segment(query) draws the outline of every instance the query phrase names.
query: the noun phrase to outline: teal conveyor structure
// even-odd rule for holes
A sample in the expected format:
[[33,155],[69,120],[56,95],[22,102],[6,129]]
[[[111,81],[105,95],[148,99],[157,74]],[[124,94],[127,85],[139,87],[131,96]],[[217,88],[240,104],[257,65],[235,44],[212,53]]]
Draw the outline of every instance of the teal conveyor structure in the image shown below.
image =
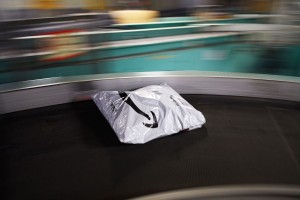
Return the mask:
[[[160,71],[179,71],[184,70],[232,72],[259,73],[294,76],[299,76],[299,44],[295,43],[282,48],[286,41],[282,41],[277,47],[269,46],[265,38],[269,37],[268,33],[273,31],[278,32],[285,30],[297,34],[299,30],[298,26],[271,25],[273,24],[233,23],[224,24],[214,22],[203,24],[201,20],[181,19],[165,19],[160,22],[145,24],[111,25],[89,30],[80,23],[67,26],[54,26],[42,32],[39,28],[33,29],[34,34],[9,38],[11,45],[1,51],[0,60],[0,83],[7,83],[39,79],[55,77],[61,77],[110,73]],[[269,57],[276,54],[281,63],[273,62]]]

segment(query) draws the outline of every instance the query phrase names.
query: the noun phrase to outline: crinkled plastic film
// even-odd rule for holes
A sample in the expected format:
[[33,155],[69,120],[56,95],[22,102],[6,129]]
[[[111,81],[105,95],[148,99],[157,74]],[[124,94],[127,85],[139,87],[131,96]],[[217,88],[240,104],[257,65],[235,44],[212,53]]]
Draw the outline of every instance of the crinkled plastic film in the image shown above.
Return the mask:
[[154,139],[174,134],[184,130],[190,130],[202,127],[202,125],[206,122],[203,114],[191,105],[174,90],[166,84],[160,85],[153,85],[138,89],[134,91],[119,92],[117,91],[102,91],[91,96],[92,97],[97,106],[115,132],[120,141],[124,143],[138,144],[142,144]]

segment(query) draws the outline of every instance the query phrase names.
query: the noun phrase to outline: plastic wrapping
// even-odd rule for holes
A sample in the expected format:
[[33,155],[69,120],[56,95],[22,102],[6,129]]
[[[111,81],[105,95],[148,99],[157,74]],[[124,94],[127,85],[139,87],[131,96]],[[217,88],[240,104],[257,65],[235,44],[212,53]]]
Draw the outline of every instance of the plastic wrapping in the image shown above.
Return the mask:
[[190,130],[201,127],[206,121],[202,113],[197,110],[184,99],[179,94],[166,84],[154,85],[141,88],[131,92],[104,91],[91,95],[94,101],[115,132],[120,141],[124,143],[142,144],[154,139],[165,136],[177,133],[184,130]]

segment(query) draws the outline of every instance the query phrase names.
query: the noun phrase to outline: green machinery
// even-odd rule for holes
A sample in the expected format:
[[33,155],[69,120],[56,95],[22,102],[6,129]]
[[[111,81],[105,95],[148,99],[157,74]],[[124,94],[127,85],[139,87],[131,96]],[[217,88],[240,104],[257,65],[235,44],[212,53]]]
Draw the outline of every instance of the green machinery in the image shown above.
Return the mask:
[[[6,83],[56,77],[98,74],[105,73],[161,71],[179,71],[188,70],[234,72],[261,73],[300,76],[300,68],[299,64],[300,46],[295,44],[283,48],[271,48],[262,41],[259,29],[242,31],[237,28],[232,29],[231,25],[248,22],[250,26],[267,17],[251,18],[245,17],[229,21],[223,20],[206,23],[192,18],[163,18],[158,22],[143,24],[114,25],[106,29],[84,32],[76,32],[59,35],[39,35],[14,38],[15,43],[18,44],[18,49],[27,50],[5,55],[0,57],[0,83]],[[53,43],[57,43],[57,38],[72,45],[67,48],[67,54],[62,43],[58,49],[48,50],[42,47],[49,45],[49,41]],[[267,67],[273,63],[279,63],[275,61],[269,60],[267,56],[275,52],[283,67],[277,68]],[[65,54],[69,55],[71,51],[71,56],[57,57]],[[57,59],[47,59],[51,57]]]

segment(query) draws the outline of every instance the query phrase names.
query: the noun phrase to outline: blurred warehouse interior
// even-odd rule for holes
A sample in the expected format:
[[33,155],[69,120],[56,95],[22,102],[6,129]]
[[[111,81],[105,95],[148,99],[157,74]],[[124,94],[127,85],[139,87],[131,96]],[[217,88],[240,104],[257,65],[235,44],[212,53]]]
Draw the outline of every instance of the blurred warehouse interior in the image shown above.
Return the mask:
[[63,77],[109,73],[161,71],[185,71],[189,70],[280,75],[299,77],[300,73],[299,46],[300,2],[296,0],[250,0],[246,1],[220,0],[177,0],[171,1],[145,0],[4,0],[0,2],[0,83],[8,83],[55,77]]
[[[240,0],[236,1],[232,0],[174,0],[170,1],[148,0],[2,0],[0,3],[1,19],[21,19],[33,17],[53,16],[59,14],[78,12],[103,11],[126,9],[143,9],[161,11],[182,11],[175,14],[179,15],[185,15],[190,14],[183,12],[183,9],[207,5],[218,5],[223,7],[223,10],[239,13],[267,13],[286,12],[286,14],[297,14],[292,12],[297,12],[299,9],[299,2],[296,0],[252,0],[244,1]],[[45,12],[46,9],[50,12]]]

